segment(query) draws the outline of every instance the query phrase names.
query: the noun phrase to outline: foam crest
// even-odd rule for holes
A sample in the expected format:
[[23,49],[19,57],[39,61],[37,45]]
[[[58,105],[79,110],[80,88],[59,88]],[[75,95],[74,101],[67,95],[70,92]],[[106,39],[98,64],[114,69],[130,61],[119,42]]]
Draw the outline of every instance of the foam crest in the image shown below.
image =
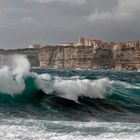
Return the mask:
[[25,88],[24,80],[21,74],[20,74],[13,76],[13,71],[11,71],[9,67],[6,66],[1,69],[0,70],[0,91],[1,93],[14,94],[21,93]]
[[25,77],[28,73],[29,75],[30,65],[30,64],[25,56],[21,55],[16,55],[12,56],[9,56],[7,59],[6,65],[0,69],[0,92],[3,93],[14,95],[14,94],[18,94],[23,92],[25,88],[24,75]]
[[111,87],[111,83],[109,79],[108,78],[105,78],[101,79],[93,81],[85,80],[87,79],[81,80],[67,80],[57,79],[54,84],[55,89],[60,93],[60,96],[71,100],[78,101],[78,97],[81,96],[83,96],[93,98],[99,98],[101,99],[105,97],[107,89]]
[[53,90],[52,86],[49,86],[53,84],[50,82],[46,82],[51,80],[51,76],[48,74],[38,75],[35,73],[33,74],[35,78],[35,82],[39,90],[40,88],[44,93],[49,94],[53,92],[52,88]]
[[31,85],[25,85],[25,79],[29,77],[32,77],[34,80],[35,85],[36,83],[36,88],[39,89],[40,89],[46,93],[48,93],[47,86],[48,83],[47,83],[44,81],[51,80],[51,76],[48,74],[37,75],[36,73],[31,73],[30,70],[30,64],[26,56],[22,55],[10,55],[12,56],[8,56],[6,61],[6,65],[0,69],[0,93],[3,93],[13,95],[18,94],[22,94],[25,89]]
[[10,55],[12,56],[8,56],[7,61],[7,66],[12,70],[13,74],[20,74],[24,75],[29,73],[30,69],[30,67],[31,67],[29,62],[26,56],[22,55]]

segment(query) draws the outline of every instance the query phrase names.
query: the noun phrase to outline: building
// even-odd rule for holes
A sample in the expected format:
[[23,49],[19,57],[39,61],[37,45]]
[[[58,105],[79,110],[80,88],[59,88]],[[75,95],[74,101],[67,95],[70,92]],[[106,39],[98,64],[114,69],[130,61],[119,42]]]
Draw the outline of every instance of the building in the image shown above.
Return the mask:
[[41,45],[39,44],[32,44],[27,47],[31,49],[36,48],[41,48]]
[[76,45],[73,45],[77,47],[80,46],[92,46],[97,47],[103,42],[101,40],[97,40],[87,39],[82,37],[78,40],[80,41],[74,44]]
[[103,42],[100,40],[96,40],[88,39],[81,37],[78,42],[72,43],[68,43],[70,42],[66,43],[68,42],[57,44],[57,46],[76,46],[74,47],[83,46],[92,46],[96,47],[101,46],[99,45]]

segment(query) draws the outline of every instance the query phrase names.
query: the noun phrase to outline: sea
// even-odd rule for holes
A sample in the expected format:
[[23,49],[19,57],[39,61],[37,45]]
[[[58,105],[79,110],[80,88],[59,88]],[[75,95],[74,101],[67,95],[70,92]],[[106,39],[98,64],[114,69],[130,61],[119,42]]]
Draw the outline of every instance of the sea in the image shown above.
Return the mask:
[[77,70],[64,69],[62,70],[50,69],[32,68],[26,57],[21,55],[13,55],[15,56],[10,56],[6,64],[0,67],[0,139],[3,140],[109,140],[140,140],[140,72],[122,72],[86,70],[76,69]]

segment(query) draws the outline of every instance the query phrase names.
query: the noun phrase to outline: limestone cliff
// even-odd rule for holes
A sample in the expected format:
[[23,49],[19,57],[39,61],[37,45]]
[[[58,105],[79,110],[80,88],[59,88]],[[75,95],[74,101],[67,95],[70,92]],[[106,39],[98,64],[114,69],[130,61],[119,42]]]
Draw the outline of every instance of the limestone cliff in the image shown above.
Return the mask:
[[29,60],[31,64],[31,66],[36,67],[40,66],[46,68],[54,68],[59,69],[68,68],[73,69],[77,68],[86,69],[94,69],[99,70],[101,69],[122,71],[125,70],[140,70],[140,47],[135,47],[127,48],[119,45],[118,47],[117,45],[112,49],[108,49],[100,47],[94,48],[96,47],[90,46],[85,46],[87,47],[81,46],[77,47],[69,46],[50,46],[44,47],[40,49],[22,49],[4,50],[0,50],[0,65],[4,65],[6,57],[9,55],[18,54],[22,54],[26,55]]
[[127,49],[114,50],[113,53],[113,62],[115,67],[113,68],[116,70],[140,70],[140,48],[125,48]]
[[39,54],[39,58],[40,64],[41,67],[54,68],[69,68],[76,69],[74,68],[89,69],[98,69],[96,70],[104,69],[120,71],[129,70],[140,70],[140,50],[139,46],[138,48],[133,47],[131,48],[123,48],[123,46],[119,46],[119,48],[117,49],[112,49],[96,48],[88,46],[89,47],[80,46],[82,47],[65,47],[57,46],[53,47],[49,46],[51,47],[46,47],[42,48]]
[[83,47],[85,46],[77,47],[64,47],[56,46],[54,47],[46,47],[42,48],[39,55],[40,65],[41,67],[56,68],[70,68],[75,69],[73,68],[90,69],[108,69],[112,67],[113,67],[112,60],[113,58],[112,53],[110,50],[104,49],[99,49],[101,48],[96,49],[93,47]]

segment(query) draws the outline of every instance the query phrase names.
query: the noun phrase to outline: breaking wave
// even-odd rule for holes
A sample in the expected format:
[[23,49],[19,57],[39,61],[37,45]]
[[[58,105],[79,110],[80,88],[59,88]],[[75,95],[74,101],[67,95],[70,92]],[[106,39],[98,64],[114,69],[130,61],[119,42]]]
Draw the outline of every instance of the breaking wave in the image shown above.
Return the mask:
[[[139,93],[140,87],[139,81],[132,82],[125,78],[129,76],[122,75],[122,80],[117,78],[120,77],[120,73],[112,73],[110,74],[101,72],[100,73],[93,71],[92,73],[90,70],[90,75],[86,75],[88,71],[61,70],[51,70],[47,69],[45,70],[39,69],[31,70],[30,64],[25,56],[21,55],[15,55],[8,57],[6,65],[1,67],[0,72],[0,100],[1,108],[4,104],[8,108],[8,112],[10,112],[10,115],[17,110],[16,115],[22,110],[21,114],[27,117],[31,116],[34,117],[45,118],[57,120],[74,120],[87,121],[97,119],[110,121],[114,120],[129,121],[135,122],[140,121],[138,116],[140,112],[140,97]],[[2,108],[1,112],[5,112],[5,108]],[[11,105],[12,106],[16,107],[11,109]],[[24,106],[25,109],[23,109],[23,104]],[[132,75],[135,76],[135,74]]]
[[[29,88],[39,90],[47,94],[53,94],[53,92],[57,92],[57,95],[64,98],[76,101],[78,101],[78,97],[83,96],[93,98],[101,98],[101,99],[105,97],[106,91],[108,89],[112,86],[108,78],[99,79],[99,80],[92,81],[85,79],[81,80],[77,79],[72,79],[75,77],[70,77],[72,78],[66,80],[60,77],[54,77],[52,81],[52,77],[48,74],[41,74],[39,75],[30,71],[30,65],[26,57],[21,55],[14,55],[16,56],[11,56],[8,58],[7,65],[2,67],[0,70],[0,93],[7,94],[14,96],[17,95],[22,94]],[[32,82],[33,83],[29,83],[28,81]]]

